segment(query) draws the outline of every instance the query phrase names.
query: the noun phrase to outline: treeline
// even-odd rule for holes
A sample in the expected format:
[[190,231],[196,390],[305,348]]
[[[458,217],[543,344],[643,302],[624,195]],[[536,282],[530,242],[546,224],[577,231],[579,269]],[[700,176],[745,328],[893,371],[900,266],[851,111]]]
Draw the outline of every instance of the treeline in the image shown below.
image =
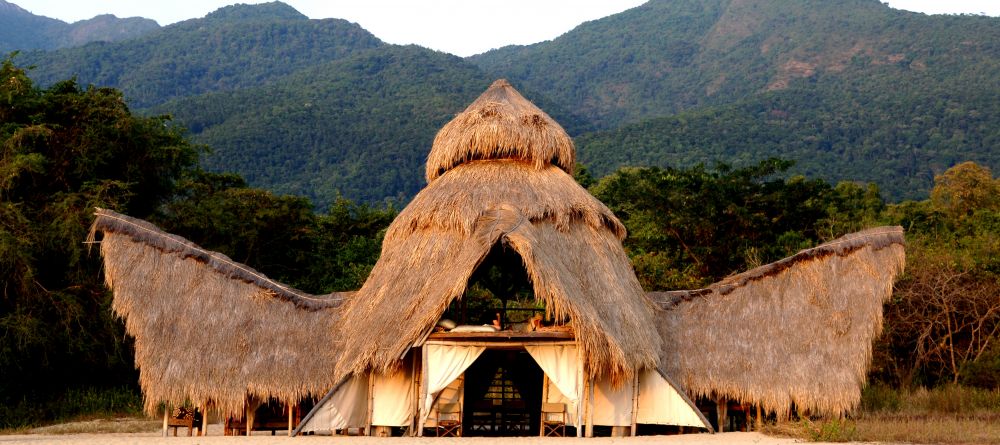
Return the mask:
[[[273,278],[312,293],[359,289],[379,255],[382,236],[397,209],[356,204],[341,197],[319,214],[308,200],[249,187],[238,175],[203,172],[195,164],[203,150],[166,119],[133,116],[118,90],[80,86],[71,80],[40,89],[9,58],[0,65],[0,350],[0,427],[51,420],[57,415],[72,415],[65,402],[66,395],[126,386],[137,392],[131,344],[110,308],[111,296],[104,285],[96,252],[84,243],[95,206],[110,208],[152,221],[167,230],[254,267]],[[936,178],[931,199],[887,205],[876,186],[845,182],[833,185],[822,180],[782,176],[792,164],[770,158],[743,168],[720,165],[712,167],[622,169],[596,181],[582,168],[577,179],[616,212],[630,231],[625,246],[643,286],[650,290],[700,287],[738,271],[767,263],[851,231],[879,224],[902,224],[907,230],[909,267],[886,311],[886,330],[876,346],[872,378],[893,386],[934,385],[948,381],[995,388],[1000,370],[1000,288],[1000,185],[987,168],[971,163],[959,164]]]
[[0,66],[0,376],[0,428],[35,423],[74,413],[66,408],[68,394],[90,394],[92,388],[114,390],[124,385],[138,392],[131,341],[125,336],[122,321],[113,317],[96,250],[84,243],[96,207],[110,208],[152,221],[161,227],[249,264],[273,278],[312,293],[358,289],[378,256],[384,229],[397,212],[391,208],[375,208],[342,200],[332,202],[327,213],[316,214],[308,200],[247,187],[238,175],[205,173],[196,167],[197,155],[204,150],[185,139],[181,130],[164,119],[133,116],[118,90],[81,86],[69,80],[41,90],[8,57]]
[[[993,177],[989,169],[969,161],[956,165],[935,178],[930,199],[887,204],[875,185],[842,182],[834,186],[824,181],[796,176],[786,180],[776,176],[791,164],[773,158],[738,170],[723,164],[715,167],[621,169],[595,183],[589,189],[621,218],[630,233],[624,244],[642,285],[648,290],[691,289],[701,287],[735,273],[788,256],[799,250],[863,228],[881,225],[902,225],[906,234],[907,268],[885,309],[885,328],[877,341],[870,376],[874,382],[905,389],[954,383],[993,389],[1000,386],[1000,179]],[[582,175],[583,183],[592,183],[588,175]]]

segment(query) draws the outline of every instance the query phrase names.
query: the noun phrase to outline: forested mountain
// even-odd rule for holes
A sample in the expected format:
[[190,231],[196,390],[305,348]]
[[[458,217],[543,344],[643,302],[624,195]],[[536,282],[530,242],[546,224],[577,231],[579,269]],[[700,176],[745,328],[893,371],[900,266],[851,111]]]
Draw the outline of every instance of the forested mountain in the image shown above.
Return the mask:
[[[848,180],[877,183],[889,199],[925,199],[936,174],[967,159],[990,166],[1000,165],[1000,102],[995,94],[984,94],[981,85],[903,83],[893,86],[886,85],[881,94],[860,98],[850,93],[851,85],[843,82],[831,82],[764,93],[729,105],[710,106],[624,126],[618,129],[582,135],[576,139],[580,159],[597,176],[608,174],[623,165],[682,166],[719,162],[749,165],[773,156],[797,161],[791,172],[833,181]],[[1000,85],[993,79],[993,91],[1000,91]]]
[[522,47],[507,47],[470,58],[494,76],[509,77],[515,84],[543,91],[607,131],[578,138],[582,161],[603,175],[622,165],[686,166],[721,161],[745,165],[776,155],[799,162],[791,171],[832,180],[857,180],[878,182],[892,199],[925,197],[934,175],[964,159],[1000,168],[1000,116],[996,99],[1000,91],[1000,18],[974,16],[929,16],[892,9],[874,0],[776,2],[767,0],[654,0],[630,11],[585,24],[553,41]]
[[132,107],[146,113],[173,114],[199,141],[215,147],[202,163],[214,171],[237,171],[253,185],[311,197],[322,208],[337,194],[360,200],[408,199],[422,184],[419,171],[436,129],[493,79],[504,77],[554,117],[577,139],[581,160],[600,176],[626,164],[677,167],[726,162],[740,168],[775,155],[798,162],[787,174],[803,173],[831,181],[850,180],[876,182],[891,199],[925,197],[936,174],[960,161],[972,160],[999,170],[1000,112],[1000,19],[977,16],[930,16],[891,9],[876,0],[778,2],[771,0],[653,0],[640,7],[582,25],[551,42],[496,50],[464,60],[420,48],[386,45],[358,26],[338,19],[311,20],[283,3],[233,6],[126,41],[21,55],[18,62],[39,67],[31,75],[43,85],[76,75],[80,82],[121,88]]
[[200,19],[193,19],[167,26],[136,39],[112,43],[92,43],[82,47],[25,54],[21,62],[38,66],[32,74],[36,81],[46,84],[73,76],[81,82],[121,89],[132,106],[138,108],[150,107],[174,98],[216,91],[233,90],[257,86],[304,68],[351,55],[358,51],[383,45],[381,41],[357,25],[340,19],[311,20],[286,4],[275,2],[261,5],[239,5],[224,7]]
[[62,21],[32,14],[15,4],[0,0],[0,53],[6,53],[16,50],[43,50],[76,46],[95,41],[115,41],[136,37],[159,28],[158,24],[152,20],[138,17],[126,18],[119,18],[112,15],[102,15],[70,24]]
[[985,91],[994,86],[1000,57],[1000,18],[973,16],[931,16],[892,9],[876,0],[845,0],[841,1],[803,0],[788,2],[768,0],[652,0],[642,6],[580,26],[557,39],[528,46],[510,46],[469,58],[493,75],[506,77],[518,85],[549,92],[555,100],[577,107],[583,115],[606,128],[707,105],[728,103],[764,92],[833,81],[849,81],[854,95],[879,94],[883,88],[904,82],[970,84],[989,81],[980,88]]
[[260,184],[278,192],[308,196],[321,208],[325,208],[339,195],[371,202],[390,198],[405,202],[424,185],[422,166],[437,130],[490,84],[491,80],[475,67],[458,57],[415,46],[393,46],[363,52],[357,55],[302,70],[267,85],[235,91],[206,94],[167,103],[153,110],[173,113],[177,121],[192,129],[195,139],[212,147],[213,151],[203,157],[203,165],[212,170],[241,172],[251,184]]

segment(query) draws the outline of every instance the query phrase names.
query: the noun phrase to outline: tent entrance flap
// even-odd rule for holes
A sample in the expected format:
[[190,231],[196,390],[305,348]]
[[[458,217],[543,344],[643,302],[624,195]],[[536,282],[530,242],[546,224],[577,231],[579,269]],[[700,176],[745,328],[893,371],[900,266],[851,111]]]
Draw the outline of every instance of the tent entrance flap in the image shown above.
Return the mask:
[[465,381],[465,404],[463,412],[464,436],[531,436],[538,435],[541,418],[543,372],[524,349],[488,349],[482,355],[466,372]]

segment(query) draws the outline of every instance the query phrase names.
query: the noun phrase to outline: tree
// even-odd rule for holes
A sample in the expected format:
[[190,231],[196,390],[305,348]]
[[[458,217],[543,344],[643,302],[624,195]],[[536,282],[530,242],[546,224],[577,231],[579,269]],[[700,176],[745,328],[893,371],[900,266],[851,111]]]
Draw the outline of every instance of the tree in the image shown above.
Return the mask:
[[70,79],[43,90],[33,85],[24,69],[16,66],[11,55],[0,62],[0,371],[5,381],[0,387],[0,427],[23,421],[25,413],[45,417],[43,403],[70,387],[114,385],[135,381],[130,347],[120,322],[111,315],[109,292],[105,289],[96,258],[87,254],[84,242],[95,206],[109,207],[144,218],[172,194],[176,177],[196,161],[197,149],[163,118],[133,117],[118,90],[90,87],[82,88]]
[[826,222],[831,212],[842,211],[858,194],[846,190],[840,195],[833,193],[831,186],[823,181],[796,177],[786,180],[775,177],[791,165],[788,161],[770,159],[753,166],[737,169],[721,164],[711,171],[700,165],[689,169],[624,168],[600,180],[592,189],[593,193],[611,208],[627,227],[630,236],[624,242],[641,283],[648,289],[694,288],[716,281],[730,274],[779,259],[819,241],[822,235],[838,236],[845,225]]
[[1000,180],[993,178],[989,168],[968,161],[953,166],[940,175],[935,176],[935,184],[931,192],[931,201],[935,207],[957,220],[961,220],[970,216],[980,209],[996,210],[1000,209]]

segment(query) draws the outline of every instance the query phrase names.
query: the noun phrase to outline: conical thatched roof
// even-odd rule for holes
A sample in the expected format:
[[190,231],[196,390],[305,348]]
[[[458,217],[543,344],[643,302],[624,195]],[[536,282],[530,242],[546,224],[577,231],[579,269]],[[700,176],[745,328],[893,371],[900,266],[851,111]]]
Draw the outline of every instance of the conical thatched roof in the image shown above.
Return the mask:
[[462,297],[471,275],[497,242],[519,253],[538,299],[544,301],[557,318],[571,320],[589,364],[588,369],[592,376],[608,375],[615,380],[631,376],[633,370],[657,367],[660,337],[647,334],[653,320],[652,304],[644,295],[619,241],[625,236],[624,227],[607,208],[570,177],[574,156],[572,141],[552,119],[525,99],[507,81],[499,80],[439,132],[428,160],[428,184],[389,226],[380,259],[356,298],[344,308],[344,318],[366,322],[343,324],[340,336],[349,350],[337,367],[339,376],[372,368],[383,371],[393,368],[403,353],[427,333],[454,299]]
[[440,130],[435,139],[426,164],[426,178],[429,183],[457,165],[473,160],[498,159],[511,159],[525,161],[540,169],[548,165],[556,165],[572,175],[575,162],[575,153],[572,140],[558,123],[526,99],[505,80],[501,79],[496,81],[477,99]]
[[882,329],[882,305],[891,296],[894,280],[902,271],[905,259],[903,233],[901,227],[880,227],[848,235],[815,248],[804,250],[789,258],[730,277],[705,289],[690,291],[652,292],[648,295],[661,306],[657,326],[664,340],[661,360],[666,371],[695,396],[724,397],[759,405],[772,412],[787,413],[793,405],[811,412],[838,415],[846,413],[858,405],[871,358],[872,342]]

